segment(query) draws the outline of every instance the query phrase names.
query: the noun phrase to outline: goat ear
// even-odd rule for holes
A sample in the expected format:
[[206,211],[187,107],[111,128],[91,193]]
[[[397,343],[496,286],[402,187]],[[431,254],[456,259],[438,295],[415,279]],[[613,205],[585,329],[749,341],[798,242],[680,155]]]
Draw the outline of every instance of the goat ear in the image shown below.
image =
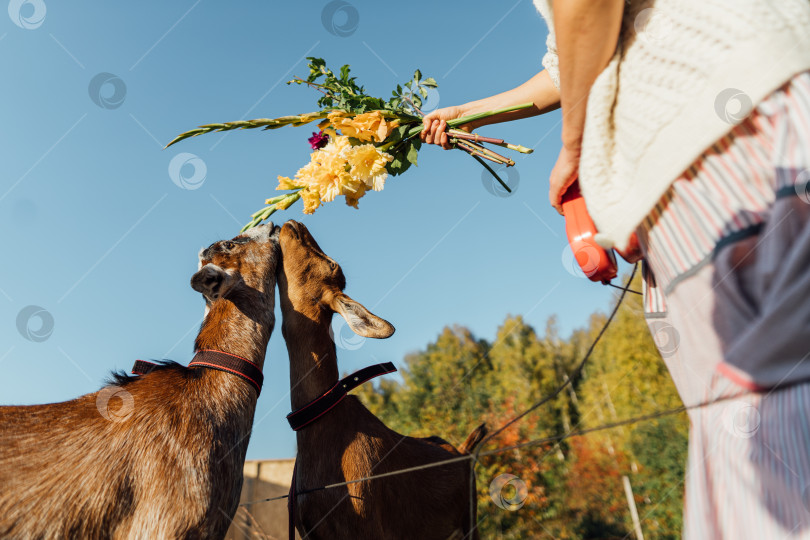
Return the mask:
[[191,287],[211,301],[217,300],[223,296],[234,286],[237,281],[237,277],[227,272],[217,265],[209,263],[204,266],[191,277]]
[[330,307],[344,318],[349,327],[357,334],[364,337],[383,339],[389,337],[394,333],[395,329],[389,322],[373,314],[358,302],[343,293],[337,293],[333,298]]

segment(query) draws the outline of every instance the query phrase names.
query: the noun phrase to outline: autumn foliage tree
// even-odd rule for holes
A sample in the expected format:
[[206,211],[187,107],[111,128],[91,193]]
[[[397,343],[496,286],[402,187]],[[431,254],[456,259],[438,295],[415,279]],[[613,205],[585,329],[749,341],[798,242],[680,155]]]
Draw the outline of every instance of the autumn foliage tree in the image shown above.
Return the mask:
[[[492,342],[475,337],[466,327],[445,327],[432,344],[406,357],[401,382],[387,381],[359,388],[358,393],[368,407],[392,428],[417,437],[440,433],[455,445],[461,443],[472,429],[485,420],[492,431],[567,383],[561,392],[486,443],[476,467],[478,485],[479,529],[483,538],[621,538],[633,532],[622,476],[631,483],[645,538],[673,539],[680,536],[687,425],[685,414],[572,437],[567,434],[677,406],[681,403],[644,321],[640,296],[627,295],[614,320],[580,373],[575,369],[607,318],[596,312],[587,326],[561,338],[554,317],[547,322],[541,335],[519,316],[507,316]],[[494,481],[505,474],[513,475],[525,485],[526,496],[519,508],[501,508],[489,493]],[[530,440],[560,438],[517,448],[510,448]],[[516,496],[513,491],[505,495],[508,500]],[[514,481],[503,488],[514,490]],[[630,286],[639,291],[638,280]]]

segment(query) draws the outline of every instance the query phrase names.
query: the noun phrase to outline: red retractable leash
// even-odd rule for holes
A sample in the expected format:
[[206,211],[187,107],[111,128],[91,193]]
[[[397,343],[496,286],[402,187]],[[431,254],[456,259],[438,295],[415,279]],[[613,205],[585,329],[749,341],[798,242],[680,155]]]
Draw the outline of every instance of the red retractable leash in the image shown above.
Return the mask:
[[[613,250],[606,250],[595,241],[597,230],[593,221],[587,210],[584,199],[580,192],[578,182],[574,182],[562,197],[562,206],[566,224],[566,231],[570,247],[578,264],[586,276],[592,281],[607,284],[617,275],[617,262]],[[642,255],[635,232],[631,237],[627,248],[623,251],[616,250],[623,259],[630,263],[634,263],[641,259]]]

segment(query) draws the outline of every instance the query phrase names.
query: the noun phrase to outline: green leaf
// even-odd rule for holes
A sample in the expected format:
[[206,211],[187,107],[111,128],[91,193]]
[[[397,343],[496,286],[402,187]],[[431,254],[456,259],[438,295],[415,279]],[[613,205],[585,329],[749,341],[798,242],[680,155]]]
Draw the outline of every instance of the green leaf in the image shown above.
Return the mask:
[[390,162],[386,168],[392,176],[396,176],[405,172],[412,164],[407,159],[406,149],[401,146],[396,150],[391,153],[394,159]]
[[417,165],[417,160],[418,150],[415,144],[410,144],[408,147],[406,158],[408,162],[414,165]]
[[392,167],[396,166],[396,170],[390,170],[392,176],[397,176],[403,174],[412,165],[406,160],[396,160],[391,163]]
[[386,140],[386,143],[393,142],[397,142],[401,140],[404,132],[399,128],[404,127],[402,126],[398,126],[400,127],[394,129]]
[[438,87],[438,83],[436,82],[434,78],[430,77],[421,81],[422,86],[429,87],[434,87],[434,88]]

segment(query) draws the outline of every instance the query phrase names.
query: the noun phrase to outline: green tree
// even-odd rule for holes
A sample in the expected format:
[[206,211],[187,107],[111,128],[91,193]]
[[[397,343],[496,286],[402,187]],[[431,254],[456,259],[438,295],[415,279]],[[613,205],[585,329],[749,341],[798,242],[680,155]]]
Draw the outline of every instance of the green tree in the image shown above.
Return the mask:
[[358,393],[367,406],[391,428],[413,436],[426,436],[438,434],[455,444],[460,444],[475,427],[480,424],[487,409],[489,390],[484,382],[491,367],[488,355],[488,343],[476,339],[468,329],[461,327],[446,327],[434,343],[429,344],[425,350],[405,356],[405,366],[401,371],[403,383],[383,383],[375,389],[369,385]]
[[[570,378],[569,386],[491,440],[485,450],[502,449],[531,440],[560,435],[677,406],[681,403],[644,321],[641,298],[628,293],[614,319],[580,374],[575,369],[607,320],[603,313],[592,314],[586,327],[573,332],[567,340],[560,337],[554,317],[548,320],[542,336],[519,316],[507,316],[492,343],[477,338],[464,327],[446,327],[425,349],[406,356],[401,383],[385,380],[375,387],[367,385],[357,392],[366,405],[393,429],[414,436],[440,435],[456,445],[461,443],[475,426],[485,420],[492,432],[551,393]],[[554,443],[525,446],[482,457],[477,465],[479,526],[483,538],[550,538],[573,539],[623,537],[632,529],[621,476],[629,476],[646,538],[677,538],[682,525],[682,485],[686,452],[687,418],[683,414],[645,423],[596,432]],[[520,510],[503,509],[491,501],[489,491],[492,480],[505,473],[516,475],[526,486],[528,496]],[[630,287],[638,291],[641,285],[638,277]]]
[[[583,373],[583,378],[579,386],[580,420],[581,427],[589,428],[662,410],[676,408],[682,403],[672,382],[666,365],[657,350],[644,319],[642,299],[639,295],[627,294],[613,321],[597,346]],[[620,473],[630,477],[645,536],[651,538],[671,538],[680,536],[682,505],[682,489],[666,490],[669,494],[666,500],[657,500],[659,493],[653,477],[679,486],[682,481],[682,469],[685,458],[688,421],[685,414],[668,418],[666,429],[653,434],[649,424],[639,424],[634,427],[621,427],[589,435],[590,439],[628,458],[622,462]],[[645,454],[644,459],[638,454],[655,444],[654,437],[670,446],[670,450],[678,455],[668,457]],[[592,339],[604,323],[605,315],[593,315],[588,332]],[[622,486],[617,485],[610,498],[623,498]],[[642,285],[638,276],[631,285],[631,289],[639,291]],[[624,510],[625,526],[630,527],[629,513]],[[675,464],[680,459],[680,470]],[[655,499],[654,505],[646,503]]]
[[687,454],[687,437],[683,432],[681,424],[682,420],[677,417],[663,417],[657,420],[637,425],[633,430],[630,437],[630,446],[639,464],[638,483],[637,493],[641,495],[639,511],[645,525],[645,531],[650,538],[671,539],[681,538],[679,532],[683,525],[682,511],[683,487]]

